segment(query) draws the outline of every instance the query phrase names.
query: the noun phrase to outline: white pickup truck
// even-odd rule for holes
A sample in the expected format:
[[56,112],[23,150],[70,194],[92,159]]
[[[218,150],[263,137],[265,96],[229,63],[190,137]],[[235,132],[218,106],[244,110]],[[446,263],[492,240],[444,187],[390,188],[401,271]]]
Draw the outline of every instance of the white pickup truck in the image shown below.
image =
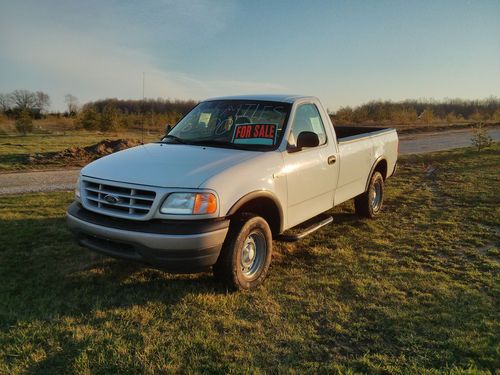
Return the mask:
[[[357,214],[372,218],[380,213],[384,195],[384,181],[395,172],[398,149],[398,136],[394,129],[358,127],[334,127],[317,97],[263,95],[216,98],[201,102],[184,117],[161,141],[139,146],[110,155],[93,162],[82,169],[76,188],[76,198],[67,211],[67,221],[81,245],[110,256],[135,261],[172,272],[196,272],[212,268],[215,276],[234,289],[251,289],[263,281],[270,265],[273,239],[296,240],[331,222],[332,218],[323,214],[334,206],[353,198]],[[312,223],[301,232],[292,235],[289,230],[305,222]]]

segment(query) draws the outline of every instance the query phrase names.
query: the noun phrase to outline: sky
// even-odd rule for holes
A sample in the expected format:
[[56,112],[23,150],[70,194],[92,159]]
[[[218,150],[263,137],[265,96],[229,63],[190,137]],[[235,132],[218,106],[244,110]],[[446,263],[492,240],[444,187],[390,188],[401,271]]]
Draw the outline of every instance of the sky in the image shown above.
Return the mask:
[[376,0],[242,1],[220,0],[81,0],[0,0],[0,94],[16,89],[41,90],[50,94],[53,110],[64,110],[64,94],[72,93],[81,103],[109,97],[139,99],[144,95],[149,98],[191,99],[200,100],[212,96],[258,93],[286,93],[318,96],[330,110],[378,99],[398,101],[409,98],[453,98],[476,99],[500,95],[500,0]]

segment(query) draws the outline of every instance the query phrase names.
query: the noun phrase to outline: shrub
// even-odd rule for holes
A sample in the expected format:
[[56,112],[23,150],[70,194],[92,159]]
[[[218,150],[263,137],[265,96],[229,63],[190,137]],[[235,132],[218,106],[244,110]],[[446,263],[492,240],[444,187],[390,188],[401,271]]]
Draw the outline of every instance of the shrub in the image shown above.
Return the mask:
[[446,120],[448,123],[452,123],[457,121],[457,118],[454,112],[451,112],[446,115]]
[[104,108],[100,116],[99,125],[101,131],[106,131],[117,130],[119,123],[119,114],[116,108],[112,103],[108,103]]
[[498,109],[492,114],[491,119],[494,121],[500,121],[500,109]]
[[479,123],[474,127],[473,134],[473,135],[471,139],[472,143],[473,146],[477,148],[478,152],[479,152],[484,148],[491,146],[492,142],[492,139],[489,134],[487,130],[484,126],[483,123]]
[[77,120],[77,124],[87,130],[96,130],[99,126],[99,116],[97,112],[93,106],[86,106],[80,113]]
[[429,109],[426,109],[420,114],[419,119],[424,123],[432,123],[434,119],[434,114],[432,109],[428,108]]
[[8,120],[7,116],[4,113],[0,112],[0,124],[6,123]]
[[30,113],[28,109],[24,109],[22,110],[21,110],[15,124],[16,130],[24,135],[25,135],[33,130],[33,124],[32,119]]
[[479,121],[483,119],[483,117],[477,110],[469,116],[468,119],[474,121]]
[[406,124],[414,122],[417,120],[417,114],[415,110],[416,109],[412,109],[404,108],[405,109],[395,110],[390,113],[390,121],[394,123]]
[[341,107],[336,113],[333,117],[334,122],[338,124],[347,124],[353,122],[352,118],[353,114],[352,108],[348,107]]

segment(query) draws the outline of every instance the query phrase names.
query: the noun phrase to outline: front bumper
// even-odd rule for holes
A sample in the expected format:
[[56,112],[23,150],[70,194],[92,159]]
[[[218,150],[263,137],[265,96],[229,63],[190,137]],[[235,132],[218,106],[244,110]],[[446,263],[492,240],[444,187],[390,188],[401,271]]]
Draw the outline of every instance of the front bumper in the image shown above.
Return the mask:
[[154,220],[147,222],[142,222],[109,217],[86,210],[78,202],[73,202],[67,212],[67,222],[70,229],[74,232],[78,242],[82,245],[90,249],[113,257],[135,261],[172,272],[195,272],[204,270],[213,265],[216,261],[229,228],[229,219],[215,220],[183,221],[163,220]]

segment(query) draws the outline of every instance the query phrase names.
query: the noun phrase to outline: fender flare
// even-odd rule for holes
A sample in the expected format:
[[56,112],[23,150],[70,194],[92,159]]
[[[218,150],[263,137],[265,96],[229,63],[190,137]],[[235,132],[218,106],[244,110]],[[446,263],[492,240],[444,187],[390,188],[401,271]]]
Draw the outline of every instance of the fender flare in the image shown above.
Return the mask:
[[276,206],[278,210],[280,222],[280,231],[281,233],[284,221],[284,215],[282,206],[276,195],[269,191],[265,190],[258,190],[260,191],[255,191],[248,193],[235,202],[229,210],[225,217],[234,215],[243,205],[255,199],[262,198],[266,198],[271,200]]
[[[380,162],[384,160],[387,164],[387,161],[383,155],[381,156],[380,156],[376,159],[371,168],[368,179],[365,186],[365,192],[368,190],[369,184],[372,177],[375,169],[378,165]],[[388,177],[387,176],[383,176],[384,180]]]

